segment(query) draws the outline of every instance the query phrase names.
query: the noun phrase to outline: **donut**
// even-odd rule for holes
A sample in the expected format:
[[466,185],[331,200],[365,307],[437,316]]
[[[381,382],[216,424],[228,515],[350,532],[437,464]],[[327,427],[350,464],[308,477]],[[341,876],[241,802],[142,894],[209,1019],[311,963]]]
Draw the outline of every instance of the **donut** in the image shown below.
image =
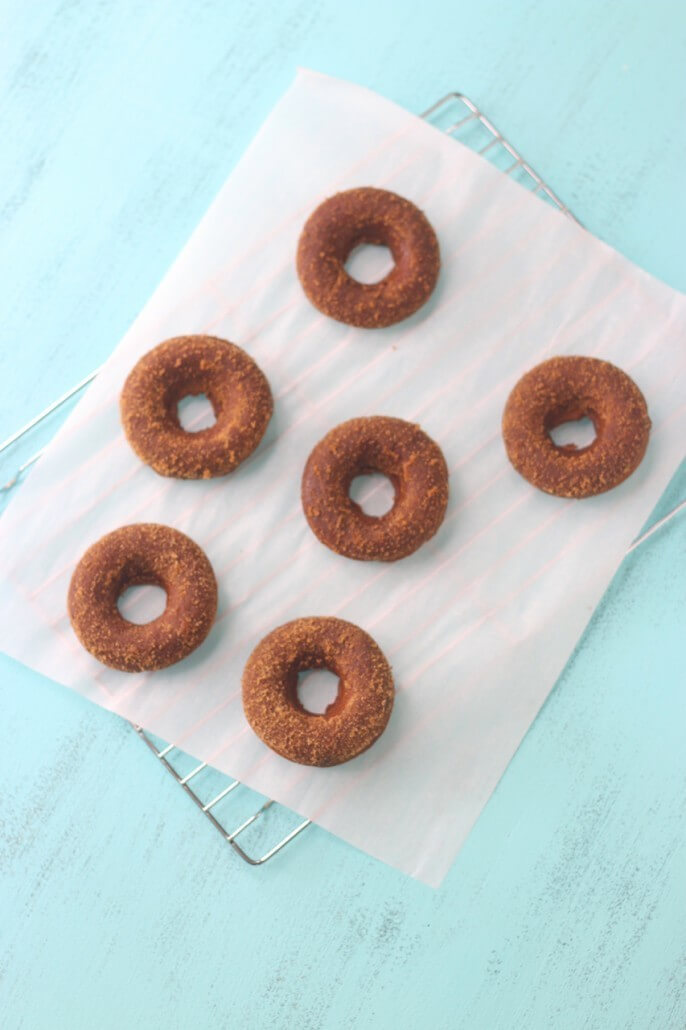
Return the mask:
[[[527,372],[515,385],[506,403],[502,420],[502,432],[507,455],[514,468],[528,481],[544,492],[565,498],[585,498],[607,491],[617,486],[633,473],[640,463],[646,450],[651,425],[645,400],[639,388],[627,374],[607,361],[583,356],[558,356],[545,361]],[[550,430],[563,423],[577,420],[587,416],[593,423],[597,437],[588,447],[578,448],[573,444],[559,446],[549,437]]]
[[[272,394],[266,378],[254,361],[239,346],[213,336],[192,335],[173,338],[158,345],[140,359],[127,378],[120,399],[121,418],[127,439],[138,457],[160,475],[185,479],[204,479],[225,475],[233,470],[253,452],[262,439],[273,410]],[[212,427],[195,432],[184,431],[179,421],[177,405],[185,396],[205,393],[214,410],[216,421]]]
[[[260,642],[249,657],[242,676],[243,707],[248,722],[259,738],[276,753],[298,764],[325,767],[349,761],[369,748],[386,728],[393,706],[394,690],[391,668],[375,641],[356,625],[334,617],[298,618],[275,629]],[[300,704],[297,694],[298,673],[305,670],[326,668],[339,678],[338,696],[322,715],[309,712]]]
[[[443,520],[448,500],[448,470],[441,449],[419,426],[394,417],[374,416],[350,419],[334,428],[315,446],[308,459],[303,473],[301,493],[303,509],[309,525],[319,540],[337,554],[360,560],[394,561],[410,555],[437,532]],[[370,472],[379,472],[391,481],[395,490],[395,501],[391,509],[380,517],[368,516],[348,494],[354,477]]]
[[[183,659],[205,640],[213,624],[217,607],[217,585],[211,564],[202,549],[186,535],[168,526],[150,523],[123,526],[101,538],[84,553],[72,576],[68,593],[68,612],[73,629],[84,648],[102,664],[121,671],[136,672],[162,669]],[[117,600],[129,586],[151,583],[163,588],[168,596],[163,614],[147,624],[133,624],[119,613]]]
[[[394,193],[376,188],[367,187],[347,190],[328,198],[311,214],[302,231],[297,248],[297,272],[304,291],[313,305],[329,317],[356,327],[379,328],[392,325],[410,316],[427,301],[436,284],[440,266],[439,246],[434,230],[422,212],[410,201]],[[394,268],[379,282],[367,284],[355,280],[346,271],[345,264],[354,248],[365,243],[388,247],[394,261]]]

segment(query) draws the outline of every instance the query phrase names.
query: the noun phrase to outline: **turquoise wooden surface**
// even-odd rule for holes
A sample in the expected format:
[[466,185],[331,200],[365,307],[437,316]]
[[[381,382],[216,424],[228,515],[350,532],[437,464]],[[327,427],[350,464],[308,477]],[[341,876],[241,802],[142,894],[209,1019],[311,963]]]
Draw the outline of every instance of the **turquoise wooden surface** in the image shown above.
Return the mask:
[[[125,723],[4,658],[0,658],[0,1026],[11,1028],[201,1027],[278,1028],[561,1028],[682,1028],[686,1023],[685,684],[686,525],[676,521],[623,565],[577,650],[440,890],[432,892],[315,829],[263,870],[244,867],[196,812]],[[651,271],[683,290],[686,17],[682,3],[407,3],[199,3],[93,4],[82,0],[3,0],[0,30],[0,275],[3,320],[1,438],[106,356],[144,302],[299,63],[357,80],[418,111],[452,87],[463,89],[483,105],[591,229]],[[683,472],[662,507],[686,492]]]

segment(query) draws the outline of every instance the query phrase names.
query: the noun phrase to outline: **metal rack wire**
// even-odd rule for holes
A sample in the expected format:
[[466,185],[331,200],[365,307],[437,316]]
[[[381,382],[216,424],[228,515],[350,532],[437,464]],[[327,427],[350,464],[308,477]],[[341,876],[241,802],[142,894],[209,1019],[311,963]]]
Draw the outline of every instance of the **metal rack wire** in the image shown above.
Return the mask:
[[[305,819],[283,833],[275,844],[257,853],[248,853],[236,839],[250,828],[263,821],[266,812],[275,808],[288,811],[267,798],[234,828],[229,830],[217,813],[225,799],[237,796],[239,790],[250,796],[254,793],[237,780],[232,780],[214,770],[215,778],[220,776],[221,788],[212,790],[205,801],[201,790],[202,773],[209,769],[206,762],[197,763],[171,743],[162,746],[140,726],[132,724],[135,731],[186,794],[243,861],[253,866],[263,865],[284,849],[311,825],[311,820]],[[507,139],[468,97],[458,92],[452,92],[435,102],[420,116],[485,157],[503,172],[558,209],[575,223],[580,224],[567,206]],[[65,408],[97,375],[100,369],[95,369],[4,441],[0,446],[0,455],[23,439],[53,414]],[[637,538],[628,549],[628,554],[652,536],[686,506],[684,500]],[[19,483],[26,470],[38,460],[43,452],[42,448],[22,462],[11,477],[0,488],[0,492],[7,493]]]

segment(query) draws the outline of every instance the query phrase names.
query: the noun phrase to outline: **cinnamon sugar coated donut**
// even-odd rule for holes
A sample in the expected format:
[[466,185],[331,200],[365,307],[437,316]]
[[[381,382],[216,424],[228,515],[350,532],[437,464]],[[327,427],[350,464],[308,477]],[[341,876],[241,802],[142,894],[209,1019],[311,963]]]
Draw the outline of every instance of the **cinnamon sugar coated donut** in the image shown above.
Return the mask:
[[[520,474],[539,489],[553,495],[570,498],[584,498],[610,490],[628,478],[640,464],[647,447],[651,424],[643,394],[630,377],[609,362],[589,357],[553,357],[526,373],[513,388],[505,407],[502,422],[503,437],[509,461]],[[577,420],[586,416],[594,423],[596,438],[588,447],[578,448],[572,444],[557,446],[550,437],[550,430],[563,423]]]
[[[127,378],[120,399],[121,418],[128,441],[140,459],[161,475],[186,479],[203,479],[225,475],[233,470],[253,452],[262,439],[273,411],[272,395],[266,377],[247,353],[233,343],[212,336],[192,335],[174,338],[161,343],[142,357]],[[205,393],[213,408],[216,420],[214,426],[195,432],[184,431],[179,421],[177,405],[184,397]]]
[[[389,326],[409,317],[427,301],[436,284],[440,266],[439,246],[434,230],[422,212],[410,201],[392,192],[370,187],[346,190],[325,200],[307,220],[299,240],[297,252],[297,270],[304,291],[312,304],[329,317],[357,327],[378,328]],[[364,284],[352,278],[344,267],[354,247],[365,243],[388,247],[394,261],[394,268],[378,283]]]
[[[246,664],[242,680],[243,705],[246,718],[254,731],[267,746],[290,761],[313,766],[331,766],[346,762],[368,749],[386,728],[393,706],[394,690],[391,668],[375,641],[359,627],[338,618],[313,617],[297,619],[275,629],[257,645]],[[339,694],[322,715],[310,713],[301,705],[297,695],[298,675],[302,670],[327,668],[339,678]]]
[[[308,523],[319,540],[336,553],[359,560],[395,561],[411,554],[436,533],[443,520],[448,500],[448,470],[441,449],[419,426],[393,417],[373,416],[352,419],[331,430],[314,448],[307,461],[302,480],[302,504]],[[354,477],[370,472],[379,472],[391,481],[395,490],[395,500],[391,509],[381,517],[368,516],[348,494]]]
[[[125,526],[102,537],[85,552],[73,573],[68,594],[68,610],[72,626],[82,645],[101,663],[117,670],[132,672],[162,669],[183,659],[205,640],[214,622],[217,606],[217,585],[211,564],[201,548],[186,535],[168,526],[145,523]],[[162,615],[148,623],[140,625],[130,622],[120,614],[116,601],[129,586],[151,584],[163,588],[167,595],[166,607]]]

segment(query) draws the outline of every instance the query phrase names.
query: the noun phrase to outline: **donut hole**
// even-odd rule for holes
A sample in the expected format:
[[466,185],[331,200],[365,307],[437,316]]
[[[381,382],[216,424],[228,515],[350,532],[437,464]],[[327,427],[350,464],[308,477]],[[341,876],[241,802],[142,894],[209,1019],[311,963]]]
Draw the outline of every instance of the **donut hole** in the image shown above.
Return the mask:
[[216,413],[209,397],[204,393],[184,395],[177,403],[177,416],[182,429],[186,432],[192,433],[201,431],[210,428],[216,424]]
[[126,621],[138,625],[142,625],[152,622],[163,614],[167,605],[167,594],[163,587],[152,584],[136,584],[125,588],[118,598],[117,605],[120,614]]
[[310,668],[301,670],[298,674],[296,689],[297,700],[302,708],[308,713],[318,715],[324,715],[330,707],[338,700],[340,693],[340,681],[337,676],[326,668]]
[[594,414],[578,404],[573,404],[556,410],[550,413],[546,419],[545,427],[549,437],[556,448],[564,453],[577,454],[588,449],[597,438],[597,428]]
[[361,472],[352,479],[348,492],[351,500],[361,508],[365,515],[377,518],[384,516],[393,508],[396,500],[396,493],[395,488],[390,478],[375,470]]
[[345,262],[345,269],[348,275],[357,282],[367,285],[375,284],[383,280],[396,266],[390,249],[384,245],[367,243],[361,243],[352,249]]

